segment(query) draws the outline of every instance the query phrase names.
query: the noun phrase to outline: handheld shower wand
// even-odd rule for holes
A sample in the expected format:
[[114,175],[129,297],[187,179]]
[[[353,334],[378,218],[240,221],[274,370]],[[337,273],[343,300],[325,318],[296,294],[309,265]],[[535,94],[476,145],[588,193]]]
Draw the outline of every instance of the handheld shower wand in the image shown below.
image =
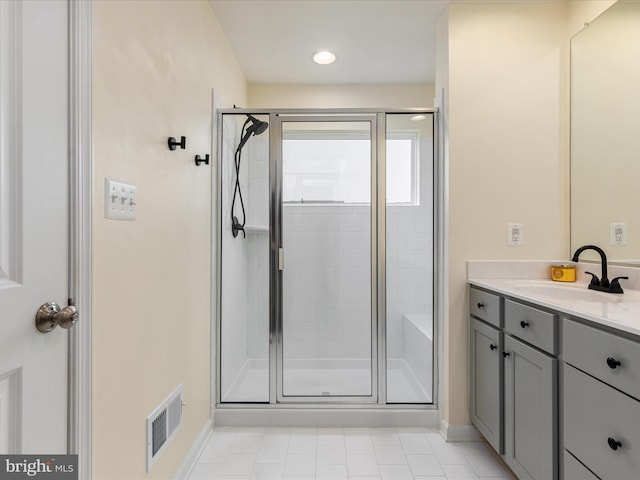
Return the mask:
[[[234,162],[236,177],[233,197],[231,210],[232,232],[234,239],[241,230],[246,239],[246,233],[244,229],[246,221],[246,215],[239,177],[240,175],[241,157],[242,149],[251,136],[256,136],[261,134],[266,131],[268,127],[268,123],[257,119],[248,113],[247,119],[244,123],[241,132],[241,139],[236,149]],[[234,213],[236,197],[239,198],[242,211],[242,223],[238,218]]]

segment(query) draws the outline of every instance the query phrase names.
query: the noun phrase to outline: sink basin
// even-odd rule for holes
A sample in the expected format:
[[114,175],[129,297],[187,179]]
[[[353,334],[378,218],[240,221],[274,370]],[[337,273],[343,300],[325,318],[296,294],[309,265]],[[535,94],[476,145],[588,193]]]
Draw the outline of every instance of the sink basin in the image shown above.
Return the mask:
[[584,286],[579,287],[560,284],[543,284],[538,283],[534,284],[523,284],[516,286],[516,289],[524,294],[527,294],[568,301],[581,301],[596,302],[600,303],[605,302],[616,302],[621,300],[621,295],[611,294],[589,290]]

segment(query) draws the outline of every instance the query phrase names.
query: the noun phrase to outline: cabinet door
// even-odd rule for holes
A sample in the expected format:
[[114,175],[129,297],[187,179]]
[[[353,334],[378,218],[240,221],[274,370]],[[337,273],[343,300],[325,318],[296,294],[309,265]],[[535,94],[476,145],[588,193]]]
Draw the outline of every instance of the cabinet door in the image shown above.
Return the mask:
[[557,445],[557,410],[556,406],[557,392],[557,360],[520,342],[512,337],[505,336],[504,347],[505,423],[505,460],[520,480],[556,480],[558,476]]
[[478,429],[498,453],[503,453],[502,430],[502,397],[501,393],[502,377],[502,348],[500,331],[474,318],[470,318],[470,395],[471,399],[470,412],[471,420]]

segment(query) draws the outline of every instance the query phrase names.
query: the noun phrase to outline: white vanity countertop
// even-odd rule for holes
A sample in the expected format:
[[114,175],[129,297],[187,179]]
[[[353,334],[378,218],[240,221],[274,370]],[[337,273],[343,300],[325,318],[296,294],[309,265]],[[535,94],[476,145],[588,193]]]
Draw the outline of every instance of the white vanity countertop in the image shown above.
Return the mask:
[[627,289],[624,294],[613,294],[588,290],[588,284],[582,282],[566,283],[540,279],[504,278],[469,278],[468,282],[473,285],[491,290],[518,299],[534,303],[563,313],[582,318],[626,332],[640,336],[640,291]]

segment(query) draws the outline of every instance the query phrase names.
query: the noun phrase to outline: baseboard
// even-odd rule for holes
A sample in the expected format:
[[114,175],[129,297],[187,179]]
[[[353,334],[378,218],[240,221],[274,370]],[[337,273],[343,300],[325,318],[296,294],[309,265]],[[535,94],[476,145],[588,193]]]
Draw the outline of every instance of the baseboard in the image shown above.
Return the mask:
[[442,419],[440,421],[440,431],[447,442],[481,441],[484,440],[482,436],[474,426],[470,424],[450,425],[446,420]]
[[437,409],[348,408],[341,409],[333,408],[286,408],[277,408],[254,409],[246,408],[217,408],[215,415],[215,426],[292,427],[315,427],[319,426],[336,427],[437,427],[440,413]]
[[211,420],[208,420],[193,444],[182,463],[174,475],[174,480],[183,480],[188,479],[191,472],[195,466],[200,455],[207,443],[213,431],[213,425]]

